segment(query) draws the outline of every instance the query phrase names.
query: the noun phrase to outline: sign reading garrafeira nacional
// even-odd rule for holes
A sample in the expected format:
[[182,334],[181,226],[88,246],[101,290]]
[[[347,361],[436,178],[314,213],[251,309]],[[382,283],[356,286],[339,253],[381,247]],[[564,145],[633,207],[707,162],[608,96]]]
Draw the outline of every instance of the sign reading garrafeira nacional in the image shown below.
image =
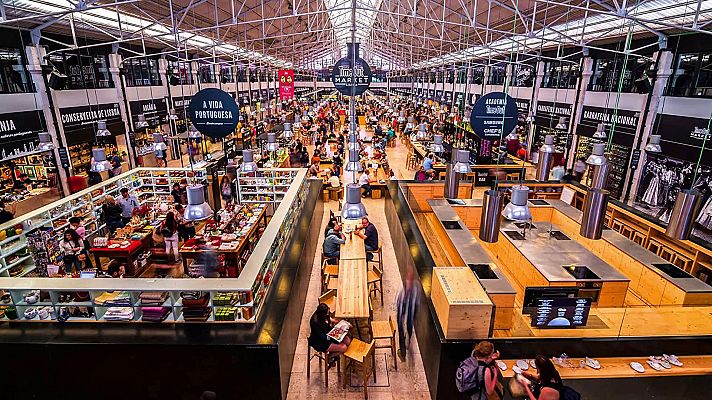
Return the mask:
[[228,93],[219,89],[213,88],[208,88],[200,91],[192,97],[188,110],[188,115],[190,120],[198,131],[207,136],[217,139],[223,138],[234,132],[239,118],[238,106],[232,96]]
[[347,44],[348,49],[347,56],[337,61],[332,70],[332,82],[337,90],[344,95],[361,95],[368,89],[373,75],[366,61],[359,57],[359,44],[352,44]]

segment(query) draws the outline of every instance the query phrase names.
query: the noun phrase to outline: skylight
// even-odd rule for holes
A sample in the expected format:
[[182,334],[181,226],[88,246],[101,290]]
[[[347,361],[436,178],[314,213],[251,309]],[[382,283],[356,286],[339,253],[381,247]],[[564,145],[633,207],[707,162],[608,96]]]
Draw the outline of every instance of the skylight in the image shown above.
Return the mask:
[[[344,56],[346,49],[346,43],[351,41],[351,14],[352,0],[324,0],[333,27],[336,40]],[[356,42],[364,42],[369,35],[371,28],[381,4],[382,0],[355,0],[356,6],[356,27],[355,34]]]

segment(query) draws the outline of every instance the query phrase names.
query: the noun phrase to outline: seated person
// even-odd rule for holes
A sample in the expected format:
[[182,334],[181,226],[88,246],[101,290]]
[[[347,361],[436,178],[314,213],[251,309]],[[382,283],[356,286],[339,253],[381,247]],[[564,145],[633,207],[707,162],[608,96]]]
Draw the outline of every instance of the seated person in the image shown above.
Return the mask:
[[329,308],[325,303],[320,303],[315,312],[310,319],[310,335],[308,339],[309,346],[320,352],[327,352],[329,357],[343,354],[347,349],[351,341],[350,336],[346,335],[340,344],[327,336],[337,321],[331,318]]
[[360,187],[364,190],[362,196],[363,197],[370,197],[371,195],[372,189],[370,184],[372,181],[369,174],[369,170],[366,168],[363,172],[359,178],[359,183]]
[[373,255],[368,252],[377,250],[379,246],[379,241],[377,229],[373,223],[372,224],[366,216],[362,220],[362,225],[361,230],[356,231],[356,235],[363,239],[367,253],[366,256],[369,261],[373,259]]
[[20,174],[20,175],[18,180],[14,181],[13,186],[13,190],[16,191],[20,192],[26,190],[31,190],[32,188],[32,182],[25,173]]
[[341,187],[341,183],[339,177],[339,176],[336,170],[332,170],[330,174],[330,178],[328,180],[328,185],[327,189],[329,190],[338,191]]
[[[325,257],[338,259],[340,256],[340,246],[346,242],[345,237],[341,231],[341,224],[335,223],[333,227],[326,235],[323,244],[322,250]],[[335,264],[339,261],[334,262],[333,259],[329,264]]]

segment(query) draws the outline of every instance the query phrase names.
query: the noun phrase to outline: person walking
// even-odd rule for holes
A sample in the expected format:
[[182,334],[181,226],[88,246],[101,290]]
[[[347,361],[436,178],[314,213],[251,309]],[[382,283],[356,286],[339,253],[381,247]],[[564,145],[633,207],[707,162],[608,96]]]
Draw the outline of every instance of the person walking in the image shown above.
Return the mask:
[[406,279],[396,298],[396,317],[398,329],[398,338],[399,342],[398,353],[399,358],[404,362],[406,358],[407,349],[406,344],[406,338],[409,344],[413,336],[414,321],[419,290],[418,281],[414,279],[416,273],[413,269],[409,269],[406,274]]

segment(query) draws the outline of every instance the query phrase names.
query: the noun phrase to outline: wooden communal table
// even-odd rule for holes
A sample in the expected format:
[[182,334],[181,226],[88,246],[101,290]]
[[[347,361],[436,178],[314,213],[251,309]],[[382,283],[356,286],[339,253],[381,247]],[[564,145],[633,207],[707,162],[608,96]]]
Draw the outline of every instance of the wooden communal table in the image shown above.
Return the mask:
[[[237,261],[248,243],[254,235],[259,225],[260,220],[264,219],[265,225],[267,225],[266,214],[265,215],[267,207],[263,207],[254,223],[246,235],[239,238],[240,243],[238,245],[234,250],[220,250],[217,248],[208,248],[204,246],[201,248],[196,247],[190,248],[185,244],[180,248],[179,253],[181,256],[183,265],[184,273],[188,275],[188,259],[198,259],[207,253],[214,253],[217,255],[223,254],[227,258],[235,261],[235,265],[239,265]],[[240,271],[239,269],[236,274],[239,275]],[[195,236],[200,236],[200,231],[199,233]]]
[[[637,378],[671,376],[712,375],[712,356],[680,356],[679,358],[683,365],[682,367],[678,367],[672,366],[672,368],[659,371],[654,370],[648,365],[646,357],[622,357],[600,358],[597,359],[600,363],[602,369],[594,370],[588,367],[580,368],[568,368],[557,366],[557,369],[563,379],[600,379],[623,378]],[[514,360],[503,360],[508,368],[502,374],[504,378],[509,378],[513,377],[513,372],[511,368],[516,361]],[[629,364],[634,361],[643,365],[645,369],[645,373],[639,373],[634,371]],[[580,365],[581,359],[569,359],[572,365]]]
[[365,244],[363,239],[358,236],[354,233],[353,234],[343,233],[346,237],[346,243],[340,246],[340,260],[358,260],[362,259],[365,261],[366,257]]
[[339,262],[339,274],[336,299],[335,317],[342,319],[365,319],[370,317],[369,307],[366,258],[349,260],[341,258]]

